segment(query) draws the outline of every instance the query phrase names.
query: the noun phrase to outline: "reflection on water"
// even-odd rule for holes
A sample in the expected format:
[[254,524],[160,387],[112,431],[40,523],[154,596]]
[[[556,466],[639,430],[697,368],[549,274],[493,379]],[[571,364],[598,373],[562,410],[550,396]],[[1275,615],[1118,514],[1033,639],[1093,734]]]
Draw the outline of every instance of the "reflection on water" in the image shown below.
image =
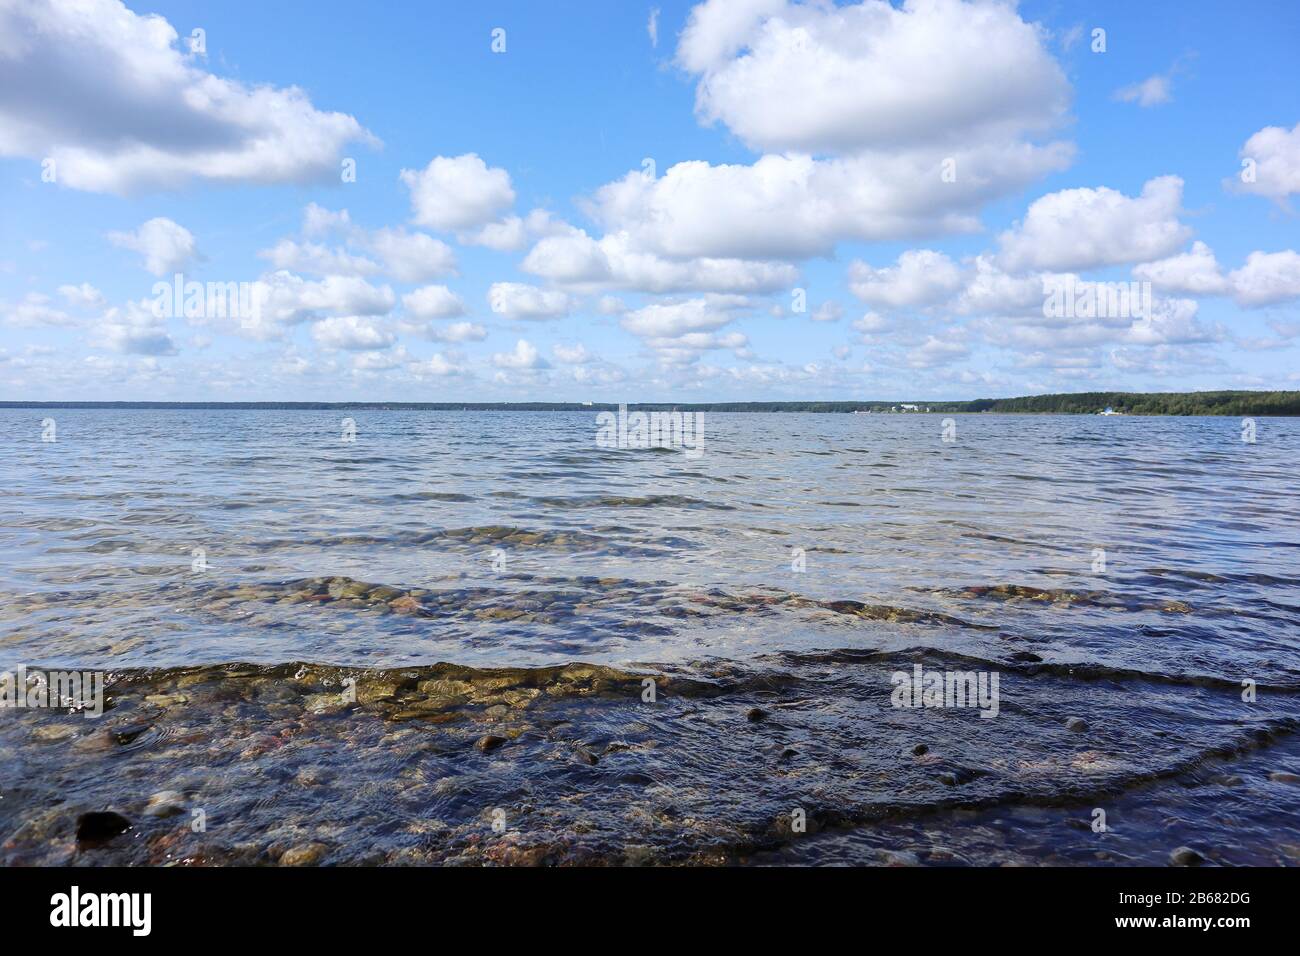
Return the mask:
[[[1243,443],[1237,420],[958,415],[956,441],[942,441],[941,416],[709,415],[704,455],[598,447],[594,413],[491,413],[0,409],[0,665],[108,669],[111,709],[101,723],[45,710],[0,712],[0,758],[24,771],[0,807],[0,860],[104,862],[239,861],[414,862],[827,862],[1162,862],[1180,844],[1218,862],[1294,862],[1300,837],[1293,730],[1300,715],[1298,515],[1293,505],[1300,421],[1259,419],[1256,444]],[[1001,704],[995,720],[964,709],[890,707],[891,675],[919,664],[945,671],[999,672]],[[139,838],[77,843],[77,815],[112,807],[132,821]],[[168,790],[178,816],[152,814],[148,798]],[[196,808],[224,824],[197,833],[185,825]],[[604,668],[577,679],[557,669],[574,661]],[[1095,832],[1092,811],[1108,806],[1115,826]],[[57,443],[40,441],[44,417],[57,419]],[[356,421],[356,442],[344,441],[343,415]]]

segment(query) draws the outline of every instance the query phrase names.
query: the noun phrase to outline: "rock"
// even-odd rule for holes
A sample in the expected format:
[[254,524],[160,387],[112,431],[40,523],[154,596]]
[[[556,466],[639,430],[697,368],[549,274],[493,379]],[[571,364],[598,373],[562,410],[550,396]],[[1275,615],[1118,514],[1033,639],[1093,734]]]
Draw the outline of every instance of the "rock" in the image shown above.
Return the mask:
[[927,744],[921,743],[912,748],[912,754],[916,756],[922,756],[929,752],[929,748]]
[[95,842],[109,839],[131,828],[132,824],[127,818],[113,811],[99,811],[81,814],[77,820],[76,836],[78,841]]
[[169,707],[187,703],[189,700],[188,696],[181,694],[157,694],[144,697],[145,703],[153,706],[162,707]]
[[786,747],[780,754],[780,759],[785,760],[792,759],[798,755],[798,751],[792,748]]
[[585,747],[579,745],[574,747],[574,753],[579,760],[589,765],[595,765],[599,762],[597,756]]
[[1169,859],[1171,865],[1180,866],[1193,866],[1205,861],[1200,853],[1186,846],[1182,846],[1177,848],[1171,852]]
[[389,602],[389,607],[394,611],[400,613],[417,613],[422,610],[422,606],[416,598],[410,595],[405,595]]
[[921,865],[921,861],[917,855],[908,851],[882,851],[881,859],[883,864],[887,866],[906,867],[913,867]]
[[186,802],[184,795],[177,791],[165,790],[154,793],[149,799],[144,810],[145,816],[158,817],[166,817],[184,813]]
[[124,745],[128,744],[150,729],[150,724],[127,724],[109,728],[108,733],[117,744]]
[[756,722],[764,720],[768,716],[768,712],[758,707],[753,707],[746,714],[747,721]]
[[1081,718],[1075,717],[1070,717],[1065,722],[1066,729],[1073,731],[1085,731],[1089,729],[1088,723]]
[[329,850],[324,844],[314,842],[293,847],[285,851],[280,858],[279,862],[281,866],[300,867],[317,865]]
[[1269,780],[1276,782],[1295,784],[1300,784],[1300,774],[1282,771],[1269,773]]
[[66,724],[50,724],[37,727],[30,732],[33,739],[44,742],[59,742],[75,736],[77,732],[75,728]]
[[496,749],[506,742],[506,738],[498,735],[486,734],[478,739],[474,745],[482,752],[487,752]]

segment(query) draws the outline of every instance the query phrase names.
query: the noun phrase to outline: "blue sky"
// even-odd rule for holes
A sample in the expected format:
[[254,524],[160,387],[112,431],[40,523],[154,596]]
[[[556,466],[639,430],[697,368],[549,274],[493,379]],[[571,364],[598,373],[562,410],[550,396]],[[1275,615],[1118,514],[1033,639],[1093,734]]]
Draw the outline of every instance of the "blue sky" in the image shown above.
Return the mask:
[[[709,401],[714,400],[963,398],[1102,389],[1296,388],[1300,334],[1300,7],[1286,1],[1229,7],[1212,3],[799,3],[771,0],[694,3],[231,3],[0,0],[0,382],[0,399]],[[1151,315],[1043,315],[1043,283],[1149,282]],[[158,314],[155,285],[180,273],[192,283],[244,283],[261,304],[256,318]],[[193,29],[203,29],[204,50],[190,52]],[[355,160],[356,181],[341,181],[345,160]]]

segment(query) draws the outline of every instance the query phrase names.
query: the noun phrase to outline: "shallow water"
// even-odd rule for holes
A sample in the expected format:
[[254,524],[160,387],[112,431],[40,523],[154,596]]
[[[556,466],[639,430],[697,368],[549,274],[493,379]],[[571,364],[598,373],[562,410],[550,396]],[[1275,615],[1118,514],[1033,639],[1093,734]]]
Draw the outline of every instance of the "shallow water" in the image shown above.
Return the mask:
[[[340,862],[1161,863],[1180,845],[1215,863],[1288,863],[1300,858],[1300,766],[1293,732],[1300,717],[1300,517],[1294,505],[1300,420],[1262,418],[1249,445],[1237,420],[956,415],[956,441],[942,441],[942,416],[707,414],[704,454],[598,448],[593,413],[0,410],[0,665],[108,670],[110,710],[99,720],[47,710],[1,711],[0,858],[10,862],[273,862],[284,858]],[[998,674],[998,709],[892,707],[893,674],[924,670]],[[103,842],[76,839],[77,817],[111,807],[134,826]],[[146,814],[150,794],[174,790],[175,816]],[[41,442],[41,419],[55,419],[57,442]],[[440,661],[463,668],[453,680],[428,669]],[[341,441],[344,415],[356,420],[356,442]],[[1110,827],[1094,831],[1095,810],[1106,809]],[[609,670],[559,672],[570,661]]]

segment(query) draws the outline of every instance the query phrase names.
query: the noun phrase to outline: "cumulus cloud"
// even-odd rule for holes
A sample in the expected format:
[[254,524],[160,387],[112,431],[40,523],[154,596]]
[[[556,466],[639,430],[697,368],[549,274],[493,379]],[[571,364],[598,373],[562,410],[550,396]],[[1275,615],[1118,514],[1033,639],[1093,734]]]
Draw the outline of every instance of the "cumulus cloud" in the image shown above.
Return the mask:
[[1242,267],[1230,273],[1229,278],[1236,301],[1245,307],[1260,307],[1276,304],[1300,297],[1300,254],[1293,250],[1287,250],[1275,253],[1252,252]]
[[333,274],[340,275],[371,275],[381,270],[380,266],[368,257],[351,253],[343,249],[312,242],[300,242],[290,239],[283,239],[272,248],[260,251],[257,255],[269,261],[274,268],[319,275]]
[[106,303],[101,291],[88,283],[83,283],[76,285],[67,284],[59,286],[58,291],[61,296],[72,305],[85,308],[102,306]]
[[358,277],[342,276],[328,276],[319,281],[308,280],[287,271],[281,270],[264,276],[255,283],[254,292],[260,297],[262,322],[266,328],[251,331],[272,335],[278,334],[274,326],[295,324],[323,316],[374,316],[387,314],[395,305],[395,296],[390,286],[377,287]]
[[431,377],[438,378],[456,376],[465,374],[466,369],[451,358],[440,353],[436,353],[425,361],[412,363],[408,368],[416,376],[422,378]]
[[1230,286],[1223,274],[1212,250],[1204,242],[1196,241],[1190,251],[1164,259],[1138,265],[1132,271],[1137,279],[1151,282],[1156,291],[1175,294],[1202,295],[1218,295],[1229,291]]
[[455,318],[465,314],[465,307],[461,299],[444,285],[429,285],[417,289],[403,296],[402,301],[403,307],[407,315],[413,318],[425,320]]
[[94,338],[98,344],[121,353],[149,356],[164,356],[176,354],[177,348],[167,330],[165,321],[155,316],[149,302],[132,301],[121,307],[113,307],[106,311],[94,332]]
[[497,282],[490,287],[488,294],[489,304],[493,312],[508,318],[540,321],[559,318],[568,314],[572,304],[569,296],[562,291],[546,289],[521,283]]
[[960,289],[963,283],[962,269],[946,255],[930,250],[908,250],[900,255],[895,265],[877,269],[860,260],[851,263],[849,271],[850,288],[860,300],[880,308],[906,308],[930,306],[948,300]]
[[625,330],[642,337],[663,339],[676,337],[687,333],[716,330],[734,320],[736,310],[748,305],[748,300],[737,296],[708,296],[673,302],[655,302],[628,313],[620,323]]
[[416,224],[443,231],[453,231],[483,227],[502,210],[511,206],[515,198],[509,175],[503,168],[489,168],[477,154],[470,153],[455,157],[436,156],[423,170],[401,169],[400,178],[411,192],[412,219]]
[[68,326],[78,324],[73,316],[51,304],[52,300],[49,296],[38,292],[28,292],[17,304],[0,303],[0,314],[7,325],[15,327]]
[[398,229],[382,229],[373,233],[365,240],[369,248],[383,260],[386,273],[403,282],[420,282],[437,277],[455,274],[457,269],[454,252],[446,243],[422,233],[411,233]]
[[560,284],[586,289],[612,288],[653,293],[710,292],[761,293],[789,287],[797,278],[797,269],[785,263],[702,257],[676,261],[634,249],[627,233],[610,234],[596,241],[583,230],[573,230],[543,239],[529,252],[522,265],[523,270]]
[[594,357],[583,344],[579,343],[572,346],[557,344],[552,347],[552,353],[558,361],[567,364],[583,364],[593,361]]
[[433,341],[456,343],[484,340],[487,336],[487,330],[481,325],[466,321],[452,323],[444,325],[430,323],[423,328],[423,335]]
[[341,316],[321,320],[312,327],[312,335],[317,343],[327,348],[354,351],[385,349],[393,345],[396,340],[392,332],[380,326],[375,319],[359,316]]
[[1300,193],[1300,122],[1290,130],[1281,127],[1265,127],[1251,136],[1238,152],[1243,164],[1242,174],[1228,183],[1235,190],[1264,196],[1282,203],[1291,195]]
[[534,209],[525,217],[511,215],[494,222],[490,222],[475,230],[459,233],[458,238],[463,244],[482,246],[503,252],[519,251],[526,247],[529,242],[541,237],[565,232],[571,229],[566,223],[553,217],[544,209]]
[[[823,161],[800,155],[768,155],[749,165],[693,161],[676,164],[658,178],[638,170],[597,190],[588,208],[608,233],[624,232],[632,247],[666,258],[798,259],[831,254],[837,242],[851,240],[871,241],[980,231],[978,209],[983,203],[1028,184],[1045,173],[1066,168],[1073,154],[1069,145],[973,146],[948,151],[934,148],[876,152]],[[956,182],[941,182],[944,161],[953,159],[958,170]]]
[[1163,176],[1148,181],[1138,197],[1128,197],[1109,187],[1067,189],[1038,198],[1030,206],[1022,222],[1002,234],[1000,264],[1012,271],[1033,268],[1071,270],[1150,261],[1168,256],[1188,241],[1192,230],[1177,220],[1181,209],[1183,181],[1178,176]]
[[144,258],[144,269],[156,276],[168,275],[181,270],[196,254],[195,238],[188,230],[171,220],[163,217],[157,217],[146,222],[133,232],[114,231],[108,234],[108,238],[114,245],[140,253]]
[[519,338],[513,351],[506,353],[495,353],[492,357],[493,364],[500,368],[520,370],[548,369],[549,365],[536,348],[526,340]]
[[261,183],[301,182],[337,174],[342,148],[351,141],[377,142],[351,115],[317,110],[305,92],[295,87],[248,86],[199,69],[180,50],[177,31],[159,15],[136,15],[119,0],[50,0],[44,3],[0,3],[0,154],[53,160],[57,183],[76,189],[115,193],[180,186],[189,181]]
[[1027,130],[1045,129],[1060,123],[1069,104],[1069,86],[1060,67],[1045,49],[1043,32],[1021,19],[1013,4],[943,0],[909,0],[900,6],[877,0],[842,6],[747,0],[709,0],[693,9],[679,44],[677,63],[700,78],[696,99],[696,112],[703,122],[721,121],[754,149],[822,153],[917,144],[995,139],[1005,141]]

